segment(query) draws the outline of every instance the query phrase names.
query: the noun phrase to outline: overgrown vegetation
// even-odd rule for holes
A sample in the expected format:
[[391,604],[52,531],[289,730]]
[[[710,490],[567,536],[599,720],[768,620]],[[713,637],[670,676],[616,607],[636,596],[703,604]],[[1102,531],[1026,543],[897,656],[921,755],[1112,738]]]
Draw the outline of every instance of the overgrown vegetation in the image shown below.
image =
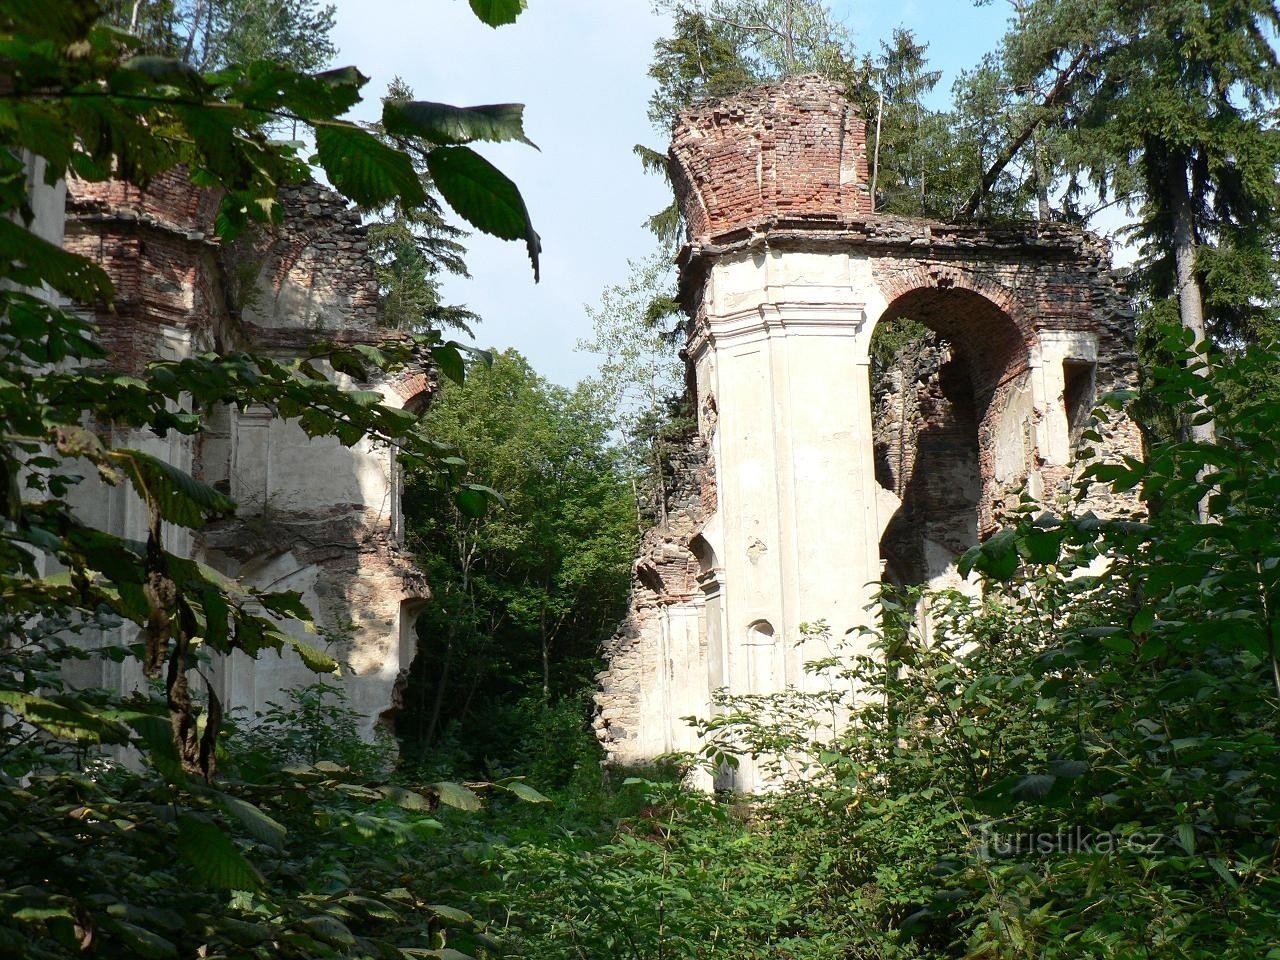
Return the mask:
[[[760,79],[814,68],[841,80],[867,111],[883,109],[876,201],[889,213],[1085,219],[1089,202],[1131,202],[1147,245],[1136,281],[1145,371],[1138,411],[1152,439],[1146,462],[1094,463],[1084,479],[1134,496],[1147,510],[1118,520],[1026,510],[1020,522],[967,554],[984,596],[885,592],[871,656],[840,656],[816,666],[844,680],[821,705],[847,718],[838,735],[806,719],[814,704],[793,694],[724,700],[704,754],[642,771],[603,771],[588,719],[596,649],[624,599],[638,507],[662,487],[663,439],[684,417],[664,333],[676,332],[670,278],[654,261],[604,297],[592,346],[610,359],[600,379],[574,392],[548,385],[515,353],[477,364],[433,331],[475,319],[438,301],[437,273],[466,268],[435,193],[476,227],[539,249],[515,187],[464,144],[474,139],[522,139],[518,110],[458,111],[393,88],[377,130],[341,121],[363,81],[354,70],[308,74],[328,52],[328,8],[296,2],[286,24],[255,20],[253,2],[118,5],[105,15],[143,37],[104,28],[90,4],[57,0],[0,10],[1,101],[0,386],[4,428],[0,541],[0,954],[27,957],[246,957],[813,958],[1280,958],[1280,347],[1275,342],[1275,56],[1263,41],[1280,18],[1260,0],[1152,3],[1012,0],[1013,28],[1001,49],[958,83],[951,111],[925,106],[936,77],[917,38],[903,31],[861,59],[822,3],[810,0],[671,3],[674,31],[656,50],[654,119]],[[294,649],[322,674],[334,664],[281,625],[305,614],[295,594],[253,594],[164,549],[163,523],[192,528],[235,507],[224,496],[98,430],[197,433],[210,403],[268,403],[318,436],[395,441],[408,468],[407,525],[434,591],[396,744],[363,741],[338,688],[322,681],[253,716],[229,716],[197,690],[204,651]],[[321,166],[338,189],[382,221],[373,233],[390,325],[422,334],[410,348],[370,352],[323,344],[295,365],[242,353],[155,363],[137,379],[107,372],[89,326],[58,304],[110,302],[104,274],[31,234],[27,151],[84,178],[146,180],[177,165],[228,191],[218,226],[223,237],[278,216],[275,188],[310,175],[296,148],[266,136],[280,120],[312,128]],[[348,371],[410,362],[428,352],[448,377],[426,425],[336,389],[315,364]],[[151,513],[149,541],[134,544],[81,525],[66,496],[87,461],[108,481],[133,485]],[[740,755],[775,768],[783,786],[765,798],[703,796],[681,785],[690,765],[731,763]],[[155,678],[146,696],[68,688],[65,666],[89,656],[143,661]],[[921,333],[907,320],[876,344],[883,368]],[[138,640],[84,651],[77,638],[132,623]],[[514,20],[520,0],[471,0],[489,24]],[[678,216],[669,208],[652,221],[665,252],[679,237]]]
[[[142,449],[149,435],[196,435],[215,404],[262,405],[316,437],[395,444],[403,464],[449,473],[440,449],[416,429],[416,417],[359,391],[343,390],[325,369],[364,379],[371,368],[394,370],[430,356],[447,371],[463,367],[460,347],[431,333],[378,348],[318,343],[292,362],[242,351],[155,361],[137,376],[114,372],[82,310],[109,309],[115,292],[102,268],[41,238],[32,195],[70,175],[91,181],[118,178],[139,186],[180,166],[195,183],[222,191],[216,227],[221,240],[281,217],[278,189],[313,175],[297,144],[270,139],[273,124],[294,122],[314,139],[317,166],[341,194],[364,207],[423,205],[427,199],[411,157],[341,116],[359,101],[364,79],[353,67],[309,74],[267,59],[246,59],[203,74],[172,50],[111,26],[98,6],[85,0],[21,1],[0,6],[0,120],[5,148],[0,153],[0,490],[0,810],[8,827],[0,844],[0,951],[26,957],[225,957],[447,955],[451,937],[468,946],[468,917],[436,902],[429,879],[413,876],[414,849],[440,825],[425,813],[441,805],[480,806],[475,792],[457,783],[398,782],[352,747],[341,712],[325,716],[340,729],[323,749],[338,755],[302,764],[285,749],[294,711],[264,717],[259,739],[227,754],[224,710],[200,673],[211,653],[282,651],[321,673],[334,671],[335,661],[288,630],[283,621],[310,622],[298,594],[252,591],[173,551],[167,530],[193,529],[236,510],[229,497]],[[479,112],[424,101],[386,102],[381,130],[426,144],[418,152],[445,202],[478,229],[526,242],[536,271],[538,244],[517,189],[467,143],[522,138],[519,106]],[[86,526],[68,496],[87,473],[136,493],[148,519],[144,543]],[[90,656],[138,663],[154,685],[138,695],[66,687],[62,665]],[[509,3],[475,5],[493,26],[514,19]],[[100,633],[127,639],[84,649],[73,641]],[[462,485],[457,499],[473,507],[483,491]],[[521,783],[495,788],[537,800]]]
[[396,726],[408,758],[471,773],[507,769],[556,740],[565,721],[580,727],[589,715],[589,690],[599,666],[598,647],[622,616],[629,582],[635,528],[631,494],[609,441],[609,424],[594,392],[585,386],[571,391],[547,383],[513,350],[473,366],[463,384],[445,384],[424,421],[432,437],[453,447],[471,465],[470,480],[500,493],[500,500],[479,516],[443,494],[439,475],[417,472],[408,478],[405,497],[408,541],[431,585],[433,601],[418,620],[418,649]]
[[[704,754],[681,762],[718,764],[737,754],[804,774],[765,798],[707,797],[680,788],[681,773],[577,777],[535,824],[511,819],[482,829],[473,856],[494,873],[466,884],[474,907],[501,926],[508,955],[526,957],[885,958],[1274,957],[1280,920],[1280,760],[1275,749],[1280,722],[1276,603],[1280,589],[1274,494],[1280,487],[1280,403],[1248,387],[1275,372],[1275,350],[1256,346],[1216,372],[1206,401],[1203,380],[1176,362],[1158,382],[1162,402],[1194,415],[1212,404],[1219,420],[1219,443],[1172,442],[1154,449],[1147,463],[1094,464],[1084,478],[1162,505],[1141,519],[1053,516],[1029,505],[1021,522],[971,551],[963,563],[983,579],[984,595],[885,593],[870,656],[843,655],[813,667],[838,672],[850,723],[839,736],[821,736],[809,694],[727,700]],[[1166,348],[1182,361],[1190,339],[1175,325],[1166,328]],[[1196,519],[1207,492],[1211,520]]]

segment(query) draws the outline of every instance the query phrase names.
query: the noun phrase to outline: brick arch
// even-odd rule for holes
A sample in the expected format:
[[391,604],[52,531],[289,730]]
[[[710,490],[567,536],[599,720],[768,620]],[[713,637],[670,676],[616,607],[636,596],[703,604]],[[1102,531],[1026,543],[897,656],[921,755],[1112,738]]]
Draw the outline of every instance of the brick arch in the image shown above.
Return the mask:
[[1034,326],[1022,314],[1013,295],[1006,289],[960,270],[948,269],[945,273],[918,269],[881,286],[889,303],[869,331],[872,337],[884,321],[907,318],[921,322],[951,342],[969,365],[976,396],[981,406],[987,406],[1002,385],[1028,370],[1035,336]]
[[[894,271],[880,286],[889,302],[869,332],[872,337],[883,322],[906,317],[924,324],[947,340],[954,355],[968,374],[970,414],[975,434],[977,464],[982,492],[976,507],[979,535],[988,535],[997,528],[1000,504],[1029,477],[1033,465],[1025,458],[1015,471],[1022,475],[1010,487],[1009,464],[998,470],[996,452],[1003,442],[1008,448],[1011,437],[1022,437],[1027,430],[1025,404],[1010,403],[1010,398],[1028,391],[1032,347],[1037,333],[1010,290],[975,273],[948,265],[916,265]],[[1031,457],[1035,441],[1031,437],[1029,450],[1024,442],[1025,457]]]
[[424,413],[436,389],[436,384],[428,370],[420,368],[411,368],[404,371],[391,382],[392,389],[401,402],[401,408],[417,414]]
[[1005,286],[974,271],[949,264],[904,264],[898,261],[883,259],[876,263],[875,273],[878,286],[890,306],[905,295],[924,290],[964,290],[981,296],[1012,321],[1028,344],[1034,335],[1031,320],[1025,316],[1015,295]]

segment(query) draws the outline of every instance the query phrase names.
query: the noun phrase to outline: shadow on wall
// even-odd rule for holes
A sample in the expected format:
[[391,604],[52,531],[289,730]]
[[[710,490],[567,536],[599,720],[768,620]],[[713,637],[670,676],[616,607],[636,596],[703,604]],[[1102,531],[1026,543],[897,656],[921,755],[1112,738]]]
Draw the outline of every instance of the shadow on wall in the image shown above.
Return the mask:
[[930,583],[937,586],[954,573],[956,559],[995,527],[997,508],[1013,478],[1020,487],[1030,468],[1027,449],[1013,452],[1019,468],[1009,472],[1009,451],[996,451],[999,439],[1023,433],[1020,425],[1003,422],[1020,420],[1022,410],[1006,408],[1005,401],[1029,367],[1024,337],[1005,313],[983,296],[963,289],[921,289],[902,295],[885,311],[873,335],[891,359],[874,375],[873,388],[876,482],[896,496],[901,504],[885,526],[880,546],[886,579],[901,585]]
[[[426,586],[401,547],[398,525],[398,476],[392,452],[364,440],[349,449],[332,438],[308,438],[298,426],[250,411],[232,412],[226,435],[210,433],[198,461],[200,478],[226,489],[239,505],[239,515],[202,530],[199,551],[212,566],[261,590],[297,591],[314,615],[319,632],[310,635],[291,623],[290,630],[303,642],[323,650],[343,664],[343,682],[351,707],[366,718],[365,734],[371,736],[379,718],[394,710],[396,685],[413,654],[412,621],[426,598]],[[279,659],[269,652],[255,662],[239,653],[219,664],[215,680],[228,705],[257,710],[269,702],[280,702],[286,690],[311,682],[315,676],[295,654],[287,652]]]

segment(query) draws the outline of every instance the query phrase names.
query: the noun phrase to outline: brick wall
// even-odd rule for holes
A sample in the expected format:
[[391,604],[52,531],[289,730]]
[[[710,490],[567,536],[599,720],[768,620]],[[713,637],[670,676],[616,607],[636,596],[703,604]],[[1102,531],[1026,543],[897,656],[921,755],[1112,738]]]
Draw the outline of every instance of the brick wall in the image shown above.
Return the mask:
[[753,88],[683,113],[676,124],[670,154],[674,185],[693,238],[706,238],[761,218],[800,215],[838,220],[871,211],[864,122],[842,96],[839,86],[816,75],[791,77],[777,84]]

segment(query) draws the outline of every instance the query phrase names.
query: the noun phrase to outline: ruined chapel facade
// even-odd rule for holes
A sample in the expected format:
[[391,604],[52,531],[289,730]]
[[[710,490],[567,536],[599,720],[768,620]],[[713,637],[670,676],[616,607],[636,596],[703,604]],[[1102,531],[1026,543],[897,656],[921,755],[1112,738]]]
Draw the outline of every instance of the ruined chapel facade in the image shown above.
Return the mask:
[[[318,341],[377,345],[397,335],[381,326],[378,287],[361,216],[338,195],[314,182],[281,189],[281,225],[252,230],[231,245],[217,241],[214,226],[220,194],[194,185],[181,169],[158,176],[143,189],[118,180],[42,185],[37,163],[31,180],[41,234],[102,265],[114,283],[115,305],[92,316],[112,367],[126,373],[141,370],[152,359],[179,359],[206,351],[248,351],[289,361]],[[332,437],[309,438],[296,421],[282,420],[266,407],[221,405],[207,412],[206,428],[194,436],[113,429],[112,445],[138,448],[232,496],[238,514],[195,531],[165,525],[166,549],[202,562],[248,587],[299,593],[321,631],[314,635],[288,624],[301,640],[338,658],[350,705],[364,717],[366,735],[391,715],[417,645],[413,625],[430,591],[404,548],[400,506],[401,479],[393,450],[365,438],[349,447]],[[227,709],[258,710],[317,678],[294,651],[265,652],[254,662],[241,653],[215,658],[204,673]],[[146,540],[147,508],[128,485],[107,486],[91,467],[69,497],[85,522],[129,539]],[[317,360],[315,364],[343,386],[379,392],[388,405],[414,410],[425,407],[434,386],[427,366],[361,383]],[[139,662],[93,658],[67,667],[73,685],[130,691],[146,686]],[[132,642],[134,629],[126,627],[110,635],[81,637],[88,644]]]
[[[835,638],[868,623],[874,581],[956,584],[955,560],[996,526],[1024,492],[1049,505],[1069,491],[1080,428],[1096,396],[1135,382],[1131,316],[1112,282],[1106,244],[1078,230],[1049,222],[990,227],[879,216],[872,211],[864,123],[834,84],[810,75],[700,105],[682,115],[675,128],[669,163],[690,237],[679,258],[681,300],[693,323],[686,356],[698,424],[680,471],[668,520],[644,537],[628,620],[608,647],[610,667],[602,676],[597,728],[613,761],[633,763],[701,746],[685,716],[709,717],[714,693],[763,694],[822,684],[803,665],[828,653],[802,637],[801,623],[825,620]],[[908,383],[903,375],[873,396],[870,349],[876,328],[902,318],[926,325],[939,336],[939,345]],[[1137,426],[1123,416],[1107,424],[1099,455],[1140,454]],[[720,786],[758,789],[759,773],[747,762]]]

